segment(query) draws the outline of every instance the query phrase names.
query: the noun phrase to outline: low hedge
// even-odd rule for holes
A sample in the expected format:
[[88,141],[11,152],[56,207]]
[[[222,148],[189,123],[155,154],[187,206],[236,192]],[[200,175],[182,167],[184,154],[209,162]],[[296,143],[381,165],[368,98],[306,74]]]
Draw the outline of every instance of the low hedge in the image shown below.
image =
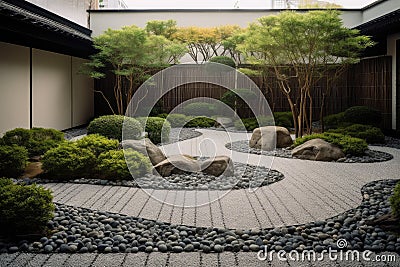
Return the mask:
[[53,198],[51,194],[51,191],[40,186],[34,185],[20,185],[14,184],[8,179],[0,179],[0,231],[2,235],[15,237],[15,235],[38,234],[43,234],[46,226],[47,222],[53,218],[54,206],[52,202]]
[[243,130],[252,131],[257,128],[261,126],[268,126],[273,125],[273,122],[272,117],[258,117],[258,121],[257,118],[245,118],[234,122],[235,129],[239,130]]
[[380,111],[366,106],[353,106],[355,107],[348,108],[344,113],[344,121],[347,122],[354,124],[361,124],[372,125],[378,127],[381,125],[382,121],[382,115]]
[[206,117],[198,116],[200,117],[193,117],[189,118],[189,120],[184,126],[184,127],[189,128],[207,128],[212,127],[216,125],[216,121],[214,119]]
[[42,159],[43,166],[42,167],[49,179],[54,179],[67,180],[79,178],[89,176],[95,165],[96,159],[94,154],[88,149],[78,147],[76,144],[70,142],[61,145],[46,152]]
[[395,187],[394,190],[393,194],[389,199],[392,211],[393,214],[398,218],[400,218],[400,182],[398,182]]
[[127,149],[124,154],[124,150],[113,150],[103,153],[98,157],[96,170],[97,170],[99,175],[101,179],[116,180],[130,180],[134,177],[140,177],[144,175],[150,171],[152,165],[147,157],[138,152],[131,149]]
[[353,124],[371,125],[375,127],[380,127],[382,122],[382,115],[380,111],[366,106],[353,106],[342,112],[324,117],[324,124],[326,129],[330,129],[343,127],[347,127]]
[[294,126],[292,112],[288,111],[289,112],[274,112],[273,114],[275,122],[275,125],[278,126],[289,128],[293,128]]
[[324,117],[324,125],[326,129],[331,129],[348,126],[349,124],[350,123],[345,123],[344,118],[344,112],[340,112],[342,113],[332,114]]
[[0,177],[5,177],[16,178],[20,176],[23,172],[27,164],[28,160],[28,152],[26,148],[14,144],[12,145],[0,145]]
[[16,128],[16,129],[6,132],[2,139],[2,143],[8,145],[12,145],[14,144],[25,147],[28,151],[30,157],[42,155],[47,151],[52,148],[57,147],[60,143],[64,142],[64,134],[60,131],[54,129],[38,128],[26,129],[20,128]]
[[181,127],[185,126],[185,125],[189,120],[190,122],[190,117],[187,116],[183,114],[166,114],[168,115],[164,118],[171,124],[171,127]]
[[100,155],[101,153],[109,151],[118,149],[119,145],[119,144],[118,140],[113,139],[109,139],[106,137],[102,136],[98,134],[90,134],[75,142],[76,145],[80,148],[87,149],[91,151],[96,157]]
[[237,130],[243,130],[252,131],[256,128],[257,128],[261,126],[268,126],[273,125],[282,127],[291,128],[293,127],[293,120],[292,113],[290,112],[273,112],[274,120],[269,116],[261,116],[257,118],[246,118],[239,120],[235,121],[234,125]]
[[237,67],[236,66],[235,62],[231,57],[225,56],[213,56],[209,61],[209,62],[222,64],[225,65],[229,66],[233,68]]
[[312,139],[320,138],[324,140],[341,148],[346,155],[348,154],[356,156],[364,155],[364,151],[368,149],[368,145],[365,140],[359,138],[355,138],[350,136],[337,133],[323,133],[321,134],[317,134],[307,135],[296,139],[293,145],[295,147],[300,145]]
[[244,100],[246,100],[255,99],[257,96],[252,90],[244,88],[237,88],[239,89],[229,90],[223,94],[220,100],[229,107],[234,110],[236,109],[240,109],[246,107],[247,105]]
[[332,129],[327,132],[338,133],[345,135],[349,135],[349,136],[358,138],[363,139],[368,143],[372,144],[379,143],[385,143],[385,137],[381,130],[379,128],[367,125],[357,124],[353,124],[353,125],[346,127],[336,129]]
[[102,116],[93,120],[89,125],[87,129],[88,134],[98,134],[102,135],[111,139],[116,139],[122,142],[122,131],[124,128],[124,139],[140,139],[142,134],[142,128],[139,122],[135,119],[130,117],[126,117],[121,115],[105,115],[107,116]]
[[216,115],[216,108],[213,104],[202,102],[195,102],[197,103],[192,103],[188,104],[183,108],[182,113],[188,116],[205,116],[210,117],[214,115]]
[[153,143],[157,144],[168,141],[171,128],[171,126],[169,122],[165,119],[158,117],[138,117],[140,118],[135,118],[138,120],[145,132],[147,132],[147,136]]

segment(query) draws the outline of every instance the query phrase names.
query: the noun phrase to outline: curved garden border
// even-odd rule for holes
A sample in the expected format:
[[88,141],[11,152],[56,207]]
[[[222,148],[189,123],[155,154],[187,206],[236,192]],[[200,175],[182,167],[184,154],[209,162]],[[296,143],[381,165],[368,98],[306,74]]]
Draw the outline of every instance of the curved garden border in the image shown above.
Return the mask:
[[400,238],[393,234],[383,230],[378,226],[372,226],[368,222],[390,213],[389,197],[398,180],[382,180],[370,182],[361,189],[363,200],[360,206],[323,221],[318,221],[300,225],[288,226],[275,228],[246,230],[198,227],[182,225],[172,225],[168,223],[101,211],[73,207],[56,203],[55,218],[47,224],[53,233],[51,237],[42,236],[35,242],[25,240],[18,242],[6,242],[0,243],[0,253],[5,252],[13,253],[18,251],[43,253],[58,252],[65,253],[106,252],[129,252],[133,253],[141,251],[148,252],[184,252],[201,251],[206,253],[211,252],[236,251],[258,251],[267,247],[268,251],[276,250],[296,251],[313,250],[319,253],[329,248],[338,249],[337,240],[345,240],[347,246],[343,249],[381,251],[400,251]]
[[[285,149],[281,149],[277,148],[276,150],[272,151],[264,151],[260,149],[250,148],[248,144],[249,140],[243,140],[230,143],[226,144],[225,147],[231,150],[239,152],[246,153],[261,155],[281,157],[285,158],[294,159],[291,154],[291,150]],[[369,163],[382,162],[387,161],[393,159],[393,155],[385,152],[377,151],[368,149],[363,156],[347,156],[346,158],[340,159],[335,162],[350,163]]]

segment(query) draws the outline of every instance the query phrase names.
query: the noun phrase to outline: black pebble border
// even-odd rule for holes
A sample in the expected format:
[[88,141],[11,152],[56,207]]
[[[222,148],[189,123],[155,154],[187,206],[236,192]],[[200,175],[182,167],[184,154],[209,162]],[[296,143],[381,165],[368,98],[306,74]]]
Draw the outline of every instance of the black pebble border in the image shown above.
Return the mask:
[[[231,150],[237,151],[238,152],[254,154],[260,155],[273,156],[287,158],[293,158],[291,154],[291,149],[278,148],[273,151],[264,151],[260,149],[250,148],[247,140],[242,140],[231,143],[226,144],[225,147]],[[368,149],[363,156],[356,156],[346,155],[346,157],[338,160],[335,162],[348,163],[369,163],[382,162],[387,161],[393,159],[393,155],[385,152],[377,151]]]
[[247,189],[251,187],[267,186],[284,179],[284,175],[280,172],[263,167],[259,167],[240,163],[234,163],[234,176],[222,176],[216,177],[211,175],[207,175],[200,172],[183,174],[175,174],[171,176],[163,178],[159,176],[151,174],[148,174],[136,180],[114,180],[91,179],[83,178],[72,180],[56,180],[36,178],[32,179],[16,179],[13,181],[27,184],[39,183],[37,184],[60,182],[64,182],[81,184],[104,185],[115,186],[138,187],[147,189],[164,190],[230,190]]
[[377,227],[367,225],[366,220],[372,220],[390,212],[389,199],[397,180],[383,180],[369,183],[362,188],[363,201],[360,206],[325,221],[318,221],[302,225],[282,227],[271,229],[250,229],[246,230],[197,227],[192,226],[178,225],[117,214],[72,207],[56,203],[55,218],[48,223],[48,227],[54,232],[51,236],[38,238],[36,242],[21,241],[17,243],[0,242],[0,253],[30,252],[45,253],[57,252],[66,253],[73,253],[98,252],[103,253],[120,252],[135,253],[140,251],[149,252],[182,252],[201,251],[205,253],[229,251],[258,251],[266,246],[269,251],[274,250],[299,251],[312,250],[319,252],[330,247],[337,250],[336,241],[340,239],[345,239],[349,245],[345,249],[380,251],[393,251],[400,252],[400,238]]

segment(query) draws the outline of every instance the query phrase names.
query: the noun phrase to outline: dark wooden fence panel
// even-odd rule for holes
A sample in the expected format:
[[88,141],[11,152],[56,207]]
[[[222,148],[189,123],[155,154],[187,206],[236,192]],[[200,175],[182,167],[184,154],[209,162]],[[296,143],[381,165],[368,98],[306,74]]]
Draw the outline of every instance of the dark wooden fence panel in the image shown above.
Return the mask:
[[[392,101],[391,96],[392,87],[391,56],[381,56],[372,58],[364,59],[359,63],[351,66],[347,71],[343,73],[336,83],[332,86],[329,97],[327,96],[324,113],[325,115],[337,113],[343,111],[351,106],[358,105],[366,105],[377,109],[381,111],[384,117],[383,126],[387,129],[391,128]],[[162,100],[164,112],[168,112],[180,104],[190,99],[198,97],[207,97],[219,99],[228,89],[214,84],[202,82],[184,84],[175,88],[163,96]],[[265,95],[270,106],[275,111],[288,111],[290,110],[286,97],[281,93],[276,78],[270,77],[265,80],[259,77],[250,78],[255,82]],[[313,111],[314,119],[319,119],[320,108],[322,103],[322,93],[326,88],[326,79],[321,79],[314,87],[312,91],[313,103]],[[96,81],[96,89],[105,92],[108,98],[113,100],[113,76],[108,74],[107,78]],[[109,114],[110,110],[100,94],[96,94],[95,103],[95,110],[97,115],[105,114]],[[194,75],[189,67],[183,68],[184,72],[182,75]],[[164,84],[168,84],[173,81],[174,77],[167,77]],[[232,80],[232,77],[226,76],[220,79]],[[242,85],[240,84],[236,87],[240,88],[248,84]]]

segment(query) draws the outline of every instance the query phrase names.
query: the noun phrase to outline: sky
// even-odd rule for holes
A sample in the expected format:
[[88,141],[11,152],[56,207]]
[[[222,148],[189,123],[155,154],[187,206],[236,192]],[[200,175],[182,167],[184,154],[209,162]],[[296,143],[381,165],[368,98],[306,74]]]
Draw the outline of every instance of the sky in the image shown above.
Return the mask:
[[[176,9],[178,8],[185,9],[185,8],[190,9],[202,8],[207,9],[221,9],[225,8],[229,9],[235,7],[235,4],[239,6],[239,8],[247,8],[256,9],[258,8],[263,9],[271,8],[270,1],[268,0],[199,0],[195,1],[185,0],[124,0],[130,9],[161,9],[165,8]],[[377,0],[328,0],[330,2],[342,5],[345,8],[359,8],[367,5]]]

